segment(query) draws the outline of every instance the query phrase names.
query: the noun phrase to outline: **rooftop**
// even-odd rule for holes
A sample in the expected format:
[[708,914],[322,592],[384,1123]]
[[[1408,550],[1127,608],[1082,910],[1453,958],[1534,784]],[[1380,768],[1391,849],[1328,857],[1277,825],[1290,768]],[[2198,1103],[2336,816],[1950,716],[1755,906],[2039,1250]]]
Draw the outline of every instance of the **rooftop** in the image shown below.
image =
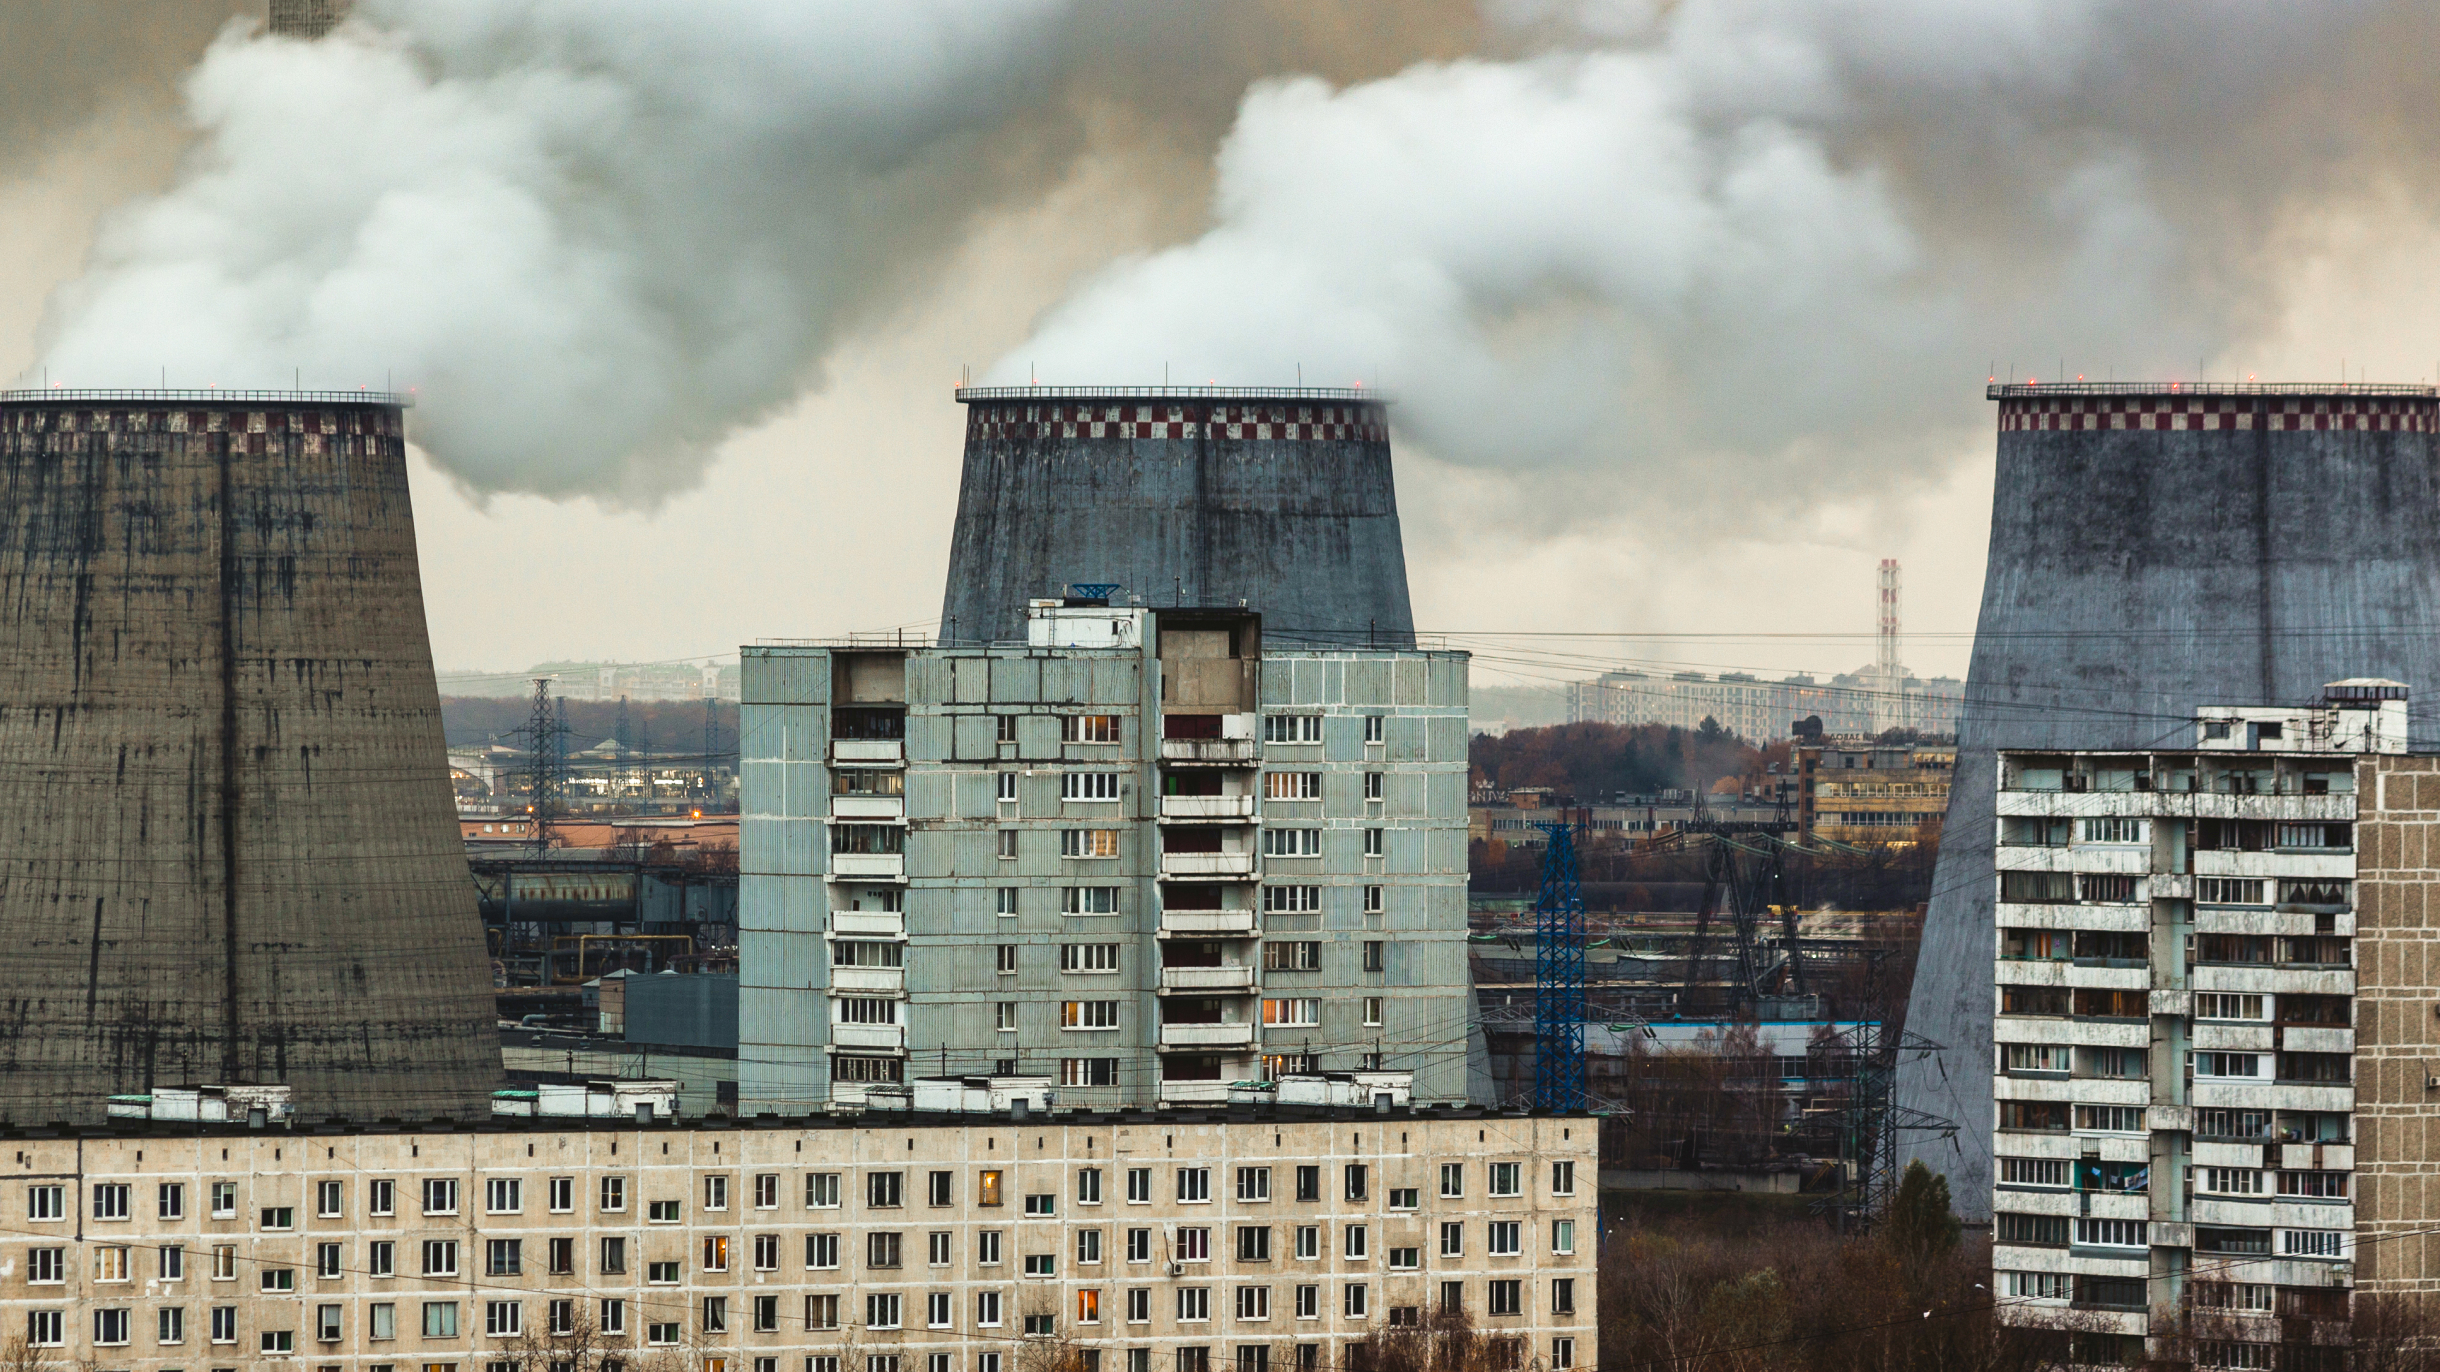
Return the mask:
[[2404,397],[2423,399],[2440,399],[2440,385],[2368,383],[2220,383],[2198,382],[2092,382],[2080,380],[2072,383],[1994,383],[1987,386],[1986,399],[2076,396],[2218,396]]
[[197,402],[219,405],[234,403],[323,406],[328,405],[374,405],[410,409],[414,403],[412,395],[387,391],[341,390],[132,389],[87,389],[52,387],[39,389],[0,390],[0,404],[87,405],[97,402],[140,405]]
[[1286,386],[1132,386],[1126,385],[1080,386],[1031,385],[988,387],[959,387],[954,396],[961,403],[1002,400],[1177,399],[1199,400],[1312,401],[1390,403],[1386,393],[1361,387],[1349,388]]

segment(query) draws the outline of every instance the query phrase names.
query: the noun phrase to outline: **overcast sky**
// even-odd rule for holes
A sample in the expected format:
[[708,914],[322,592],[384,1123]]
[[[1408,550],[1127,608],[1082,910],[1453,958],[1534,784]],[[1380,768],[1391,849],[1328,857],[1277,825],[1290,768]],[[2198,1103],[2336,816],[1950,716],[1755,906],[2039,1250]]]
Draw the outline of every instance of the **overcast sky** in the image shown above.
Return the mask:
[[[582,0],[367,0],[357,26],[314,47],[254,38],[206,0],[97,0],[0,18],[0,376],[95,384],[398,383],[417,386],[415,493],[434,652],[443,667],[508,669],[549,658],[665,659],[934,620],[957,489],[960,375],[1064,381],[1364,382],[1390,391],[1417,626],[1456,634],[1526,680],[1585,674],[1626,656],[1709,667],[1842,671],[1869,659],[1876,564],[1903,559],[1912,666],[1962,673],[1990,519],[1989,373],[2332,380],[2429,380],[2436,367],[2433,28],[2422,6],[1802,2],[1136,5]],[[1642,635],[1629,640],[1480,637],[1570,632]]]

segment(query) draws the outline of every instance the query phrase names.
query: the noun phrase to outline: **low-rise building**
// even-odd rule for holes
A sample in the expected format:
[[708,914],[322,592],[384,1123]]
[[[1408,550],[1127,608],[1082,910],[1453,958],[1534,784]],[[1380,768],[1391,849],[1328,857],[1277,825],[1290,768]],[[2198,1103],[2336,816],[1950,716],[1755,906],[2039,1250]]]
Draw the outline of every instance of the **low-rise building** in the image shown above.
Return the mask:
[[1817,837],[1854,845],[1889,845],[1939,841],[1958,750],[1951,741],[1882,744],[1871,736],[1825,736],[1813,741],[1799,740],[1793,758],[1797,775],[1797,812],[1799,840],[1809,843]]
[[2096,1363],[2159,1357],[2229,1368],[2301,1366],[2280,1345],[2329,1343],[2348,1316],[2351,1291],[2427,1291],[2433,1284],[2413,1246],[2377,1251],[2368,1231],[2427,1232],[2428,1122],[2438,1114],[2427,1062],[2435,1042],[2425,900],[2432,877],[2425,847],[2440,819],[2440,758],[2406,755],[2406,688],[2391,681],[2341,681],[2309,707],[2204,709],[2187,744],[2135,752],[2003,751],[1996,802],[1995,1268],[2003,1318],[2039,1323],[2071,1309]]
[[1589,1365],[1595,1343],[1596,1119],[1456,1110],[1296,1111],[1251,1112],[781,1118],[728,1126],[532,1116],[472,1128],[295,1130],[188,1122],[0,1134],[14,1173],[0,1195],[0,1327],[25,1338],[28,1361],[152,1371],[278,1366],[369,1372],[574,1365],[731,1372],[1013,1372],[1036,1364],[1119,1372],[1345,1368],[1362,1339],[1453,1310],[1510,1346],[1513,1367]]

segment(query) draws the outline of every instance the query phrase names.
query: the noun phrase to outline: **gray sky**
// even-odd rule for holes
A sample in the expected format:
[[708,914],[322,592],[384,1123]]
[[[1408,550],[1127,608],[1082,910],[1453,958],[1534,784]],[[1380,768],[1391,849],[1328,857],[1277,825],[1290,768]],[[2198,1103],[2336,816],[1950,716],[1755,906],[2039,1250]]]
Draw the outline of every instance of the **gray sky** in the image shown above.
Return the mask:
[[[311,380],[418,385],[416,497],[435,656],[444,666],[510,668],[546,658],[676,659],[756,640],[928,623],[937,615],[963,420],[949,393],[961,373],[1080,381],[1360,379],[1398,394],[1399,477],[1418,627],[1451,632],[1524,679],[1586,674],[1622,658],[1832,672],[1867,661],[1877,561],[1903,559],[1912,666],[1962,672],[1989,518],[1988,373],[2299,379],[2432,377],[2433,77],[2404,55],[2430,50],[2435,20],[2414,8],[2079,3],[2048,7],[1692,0],[1654,11],[1632,4],[1093,6],[701,4],[682,28],[644,0],[368,0],[369,25],[319,49],[211,35],[227,5],[99,0],[0,23],[0,379],[47,365],[68,382]],[[1572,632],[1641,634],[1636,641],[1479,636]]]

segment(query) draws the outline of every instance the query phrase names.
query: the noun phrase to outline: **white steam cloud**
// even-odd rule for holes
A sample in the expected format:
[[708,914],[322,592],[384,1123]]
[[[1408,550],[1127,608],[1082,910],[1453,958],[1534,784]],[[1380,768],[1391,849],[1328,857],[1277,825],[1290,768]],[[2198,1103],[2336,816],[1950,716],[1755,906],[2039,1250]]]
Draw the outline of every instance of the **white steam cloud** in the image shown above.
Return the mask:
[[968,154],[973,140],[1006,122],[1037,85],[1065,10],[1054,0],[668,4],[651,0],[367,0],[363,23],[312,45],[225,33],[191,79],[192,114],[207,136],[180,184],[108,225],[88,276],[63,292],[45,357],[53,380],[80,385],[283,386],[416,386],[420,441],[470,487],[649,498],[691,482],[711,441],[797,393],[843,321],[890,285],[891,270],[990,194],[991,173]]
[[[692,483],[716,440],[800,394],[847,330],[907,295],[920,263],[955,246],[984,212],[1042,193],[1077,149],[1027,132],[1081,75],[1125,73],[1124,102],[1233,100],[1258,71],[1218,156],[1208,231],[1092,279],[996,369],[999,380],[1288,382],[1385,382],[1407,435],[1444,462],[1630,485],[1647,502],[1768,494],[1798,503],[1867,469],[1898,484],[1949,462],[1990,359],[2028,370],[2182,376],[2239,344],[2277,307],[2280,235],[2372,184],[2412,205],[2428,199],[2435,17],[2412,7],[2120,0],[2005,5],[1906,0],[1704,0],[1596,5],[1500,0],[1472,31],[1479,54],[1328,85],[1321,45],[1357,46],[1385,23],[1244,5],[1176,11],[1304,27],[1223,42],[1146,11],[1079,0],[795,0],[365,0],[355,25],[317,45],[225,34],[190,80],[199,145],[176,185],[109,223],[86,276],[60,293],[44,341],[52,379],[86,385],[309,385],[415,385],[420,440],[467,487],[647,501]],[[1610,512],[1618,500],[1583,498],[1562,519]]]
[[[2276,296],[2278,264],[2264,240],[2373,159],[2385,178],[2423,165],[2383,144],[2393,116],[2413,117],[2415,84],[2364,68],[2405,11],[2158,2],[2019,5],[1798,0],[1686,0],[1666,7],[1513,14],[1542,45],[1519,58],[1429,64],[1347,89],[1293,79],[1256,86],[1219,157],[1214,227],[1197,241],[1116,266],[1076,294],[994,370],[996,380],[1156,380],[1163,374],[1228,382],[1385,383],[1408,436],[1443,461],[1633,482],[1645,497],[1690,512],[1712,497],[1802,499],[1946,467],[1961,425],[1987,426],[1979,392],[1992,361],[2029,373],[2178,379],[2237,341]],[[1614,514],[1614,500],[1578,498],[1558,518]]]

